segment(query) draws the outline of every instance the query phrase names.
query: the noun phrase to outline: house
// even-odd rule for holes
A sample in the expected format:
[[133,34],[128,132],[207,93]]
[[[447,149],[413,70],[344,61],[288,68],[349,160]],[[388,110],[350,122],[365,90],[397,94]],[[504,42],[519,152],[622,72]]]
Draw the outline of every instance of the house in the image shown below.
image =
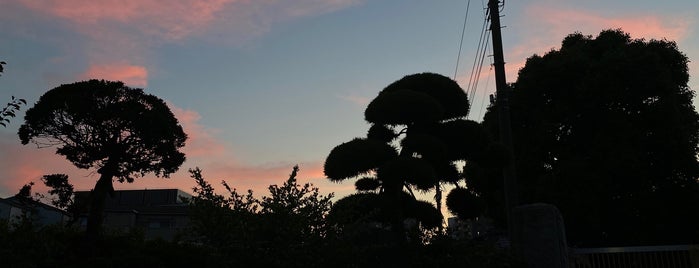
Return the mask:
[[54,224],[64,224],[68,222],[70,218],[67,212],[52,206],[27,197],[13,196],[8,198],[0,199],[0,219],[6,220],[11,224],[19,223],[23,217],[27,217],[34,225],[43,226]]
[[[177,189],[147,189],[143,190],[121,190],[115,191],[113,196],[108,196],[105,201],[105,207],[103,213],[103,228],[114,231],[128,231],[135,228],[142,230],[147,239],[160,238],[166,240],[172,240],[179,231],[186,227],[189,221],[188,212],[188,204],[182,198],[192,198],[190,194]],[[81,210],[81,215],[79,221],[82,226],[86,226],[90,191],[76,191],[75,196],[75,202]]]

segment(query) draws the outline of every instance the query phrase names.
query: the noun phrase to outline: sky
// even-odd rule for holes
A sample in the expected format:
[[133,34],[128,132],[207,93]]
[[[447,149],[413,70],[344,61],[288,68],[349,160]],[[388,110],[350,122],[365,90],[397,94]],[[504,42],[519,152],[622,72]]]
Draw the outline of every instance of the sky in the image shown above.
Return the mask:
[[[16,133],[26,109],[32,106],[43,93],[57,86],[93,78],[124,81],[128,86],[142,88],[166,101],[189,136],[184,151],[188,158],[178,172],[165,179],[147,175],[130,184],[115,183],[115,189],[144,189],[177,188],[190,192],[194,184],[187,170],[199,166],[205,178],[220,190],[221,179],[240,190],[252,189],[257,196],[266,194],[267,185],[283,183],[296,163],[300,166],[300,182],[312,182],[324,194],[333,192],[340,197],[354,192],[353,181],[332,184],[322,173],[323,162],[332,148],[355,137],[365,136],[369,126],[362,118],[365,107],[385,86],[407,75],[423,72],[433,72],[454,78],[464,89],[468,86],[484,19],[484,0],[267,0],[3,0],[0,10],[0,60],[8,62],[0,79],[0,98],[7,100],[13,95],[29,102],[7,128],[0,128],[0,197],[12,196],[25,184],[47,174],[66,173],[77,190],[91,190],[98,177],[95,170],[78,169],[50,148],[39,149],[31,144],[22,146]],[[558,48],[566,35],[576,32],[596,36],[601,30],[621,28],[635,38],[673,40],[690,59],[690,88],[699,89],[699,2],[692,0],[659,1],[633,0],[529,0],[525,1],[505,1],[501,20],[507,81],[514,82],[527,57]],[[478,121],[482,118],[484,101],[496,89],[488,56],[478,81],[469,118]]]

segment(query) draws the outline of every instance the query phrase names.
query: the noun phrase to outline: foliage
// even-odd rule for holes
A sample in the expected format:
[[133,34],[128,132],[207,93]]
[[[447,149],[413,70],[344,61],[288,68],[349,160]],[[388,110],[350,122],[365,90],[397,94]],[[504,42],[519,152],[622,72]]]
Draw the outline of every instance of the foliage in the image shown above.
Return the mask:
[[151,172],[158,176],[167,177],[178,169],[185,159],[184,154],[178,150],[183,147],[187,136],[164,101],[139,89],[127,87],[121,82],[98,80],[90,80],[69,84],[65,84],[50,90],[40,97],[39,101],[25,113],[25,122],[20,128],[18,134],[22,143],[26,145],[31,141],[40,147],[57,146],[56,153],[63,156],[77,167],[86,169],[95,167],[100,176],[92,193],[87,229],[88,236],[95,238],[99,232],[102,219],[101,215],[106,194],[113,192],[112,180],[114,176],[119,182],[133,182],[134,178]]
[[297,182],[296,176],[299,169],[298,166],[294,166],[289,178],[282,186],[272,185],[268,187],[270,196],[263,196],[260,202],[261,212],[265,221],[284,223],[274,228],[269,232],[276,239],[288,240],[300,242],[309,239],[323,237],[326,233],[325,216],[329,211],[332,204],[333,192],[326,196],[319,195],[319,189],[308,182],[300,186]]
[[41,179],[46,186],[50,188],[48,192],[50,194],[56,196],[51,202],[55,207],[62,209],[67,209],[72,206],[73,202],[72,198],[74,193],[73,185],[68,182],[68,175],[62,174],[52,174],[48,175],[44,175]]
[[76,203],[74,197],[74,186],[68,182],[69,177],[65,174],[50,174],[42,176],[41,180],[49,189],[48,193],[51,197],[50,201],[52,205],[67,212],[70,216],[70,218],[66,225],[74,224],[78,221],[82,209],[79,204]]
[[166,177],[177,170],[186,157],[178,149],[184,146],[186,136],[178,122],[163,100],[146,93],[141,89],[127,87],[123,83],[101,80],[89,80],[60,86],[46,92],[34,106],[27,111],[24,124],[20,128],[18,133],[22,143],[26,145],[31,141],[41,147],[48,146],[57,146],[56,153],[64,156],[77,167],[85,169],[96,167],[101,175],[107,173],[117,178],[121,182],[133,182],[133,176],[144,175],[150,172]]
[[214,188],[203,178],[200,168],[189,170],[198,185],[194,189],[195,195],[190,202],[192,204],[190,221],[192,233],[197,237],[199,242],[212,246],[222,251],[248,249],[253,248],[276,252],[280,252],[285,249],[315,245],[326,235],[328,228],[326,224],[325,217],[330,209],[332,194],[325,196],[319,194],[319,189],[310,184],[299,185],[296,178],[299,168],[295,165],[289,177],[281,186],[273,185],[269,186],[270,195],[259,200],[254,197],[252,191],[248,190],[246,195],[238,194],[237,189],[232,189],[226,182],[222,182],[228,193],[228,198],[216,193]]
[[[44,184],[49,188],[48,194],[49,194],[51,204],[57,208],[65,211],[69,213],[71,217],[67,224],[70,225],[76,222],[79,216],[80,211],[74,202],[74,197],[73,186],[68,181],[68,176],[64,174],[52,174],[50,175],[44,175],[41,179]],[[45,195],[37,192],[32,193],[32,188],[35,184],[32,180],[30,182],[22,186],[15,197],[20,199],[30,210],[29,213],[22,214],[19,220],[20,225],[26,224],[29,226],[33,225],[35,208],[38,203],[46,203],[45,198],[48,198]]]
[[[534,55],[528,59],[513,87],[511,102],[512,127],[515,150],[520,203],[545,202],[555,204],[563,213],[570,243],[580,245],[606,245],[688,243],[699,241],[699,233],[696,227],[699,223],[699,164],[697,160],[699,133],[699,116],[692,104],[694,94],[688,85],[688,59],[672,41],[633,39],[620,30],[605,30],[595,37],[574,33],[565,38],[560,49],[551,51],[542,56]],[[497,186],[488,183],[502,181],[492,177],[495,173],[487,171],[473,179],[475,190],[493,201]],[[497,133],[497,108],[491,106],[483,122],[492,131]]]
[[[87,248],[81,231],[76,228],[57,225],[52,225],[40,227],[33,226],[25,228],[8,229],[5,222],[0,221],[0,244],[6,246],[0,247],[0,258],[7,267],[139,267],[214,267],[223,262],[221,257],[209,253],[203,248],[192,245],[156,240],[144,240],[143,236],[136,233],[105,234],[94,246]],[[93,255],[85,256],[84,251],[94,251]]]
[[[0,126],[6,127],[9,122],[10,122],[9,118],[16,117],[16,113],[20,110],[20,105],[26,105],[27,103],[25,99],[17,98],[11,95],[11,100],[6,105],[0,112]],[[2,75],[6,62],[0,60],[0,75]]]
[[463,219],[469,219],[478,217],[483,215],[485,205],[481,199],[475,194],[471,191],[465,188],[457,187],[450,192],[447,196],[447,205],[451,213]]
[[196,182],[197,186],[193,188],[195,196],[190,200],[190,214],[191,238],[197,242],[207,244],[216,247],[224,247],[228,245],[243,245],[250,242],[249,234],[253,233],[251,229],[258,225],[256,216],[258,200],[254,198],[250,190],[246,196],[238,194],[235,189],[231,189],[225,184],[230,197],[225,197],[215,192],[215,190],[203,177],[201,168],[189,169],[191,176]]
[[[194,197],[190,200],[192,228],[184,230],[178,241],[145,240],[143,233],[136,230],[130,232],[106,233],[94,243],[86,243],[79,229],[69,226],[54,225],[44,226],[33,225],[31,219],[23,222],[14,229],[7,228],[7,222],[0,221],[0,245],[12,245],[0,248],[0,258],[4,263],[19,267],[237,267],[245,266],[258,267],[373,267],[380,266],[429,267],[522,267],[516,260],[503,251],[488,244],[459,241],[443,236],[435,236],[427,243],[416,241],[402,244],[388,243],[379,243],[388,232],[375,229],[349,240],[335,234],[332,227],[319,221],[332,222],[333,213],[313,220],[313,216],[330,209],[330,196],[318,195],[318,189],[309,184],[299,185],[296,179],[298,168],[294,167],[290,176],[283,185],[273,185],[269,187],[275,193],[260,200],[255,199],[250,190],[243,196],[223,182],[228,196],[221,195],[203,178],[201,169],[189,170],[197,184]],[[358,206],[343,206],[354,197],[340,199],[333,207],[340,217]],[[410,213],[434,212],[432,205],[422,201]],[[380,198],[378,194],[356,194],[359,199]],[[309,230],[328,230],[324,232],[306,233],[303,224],[316,227]],[[433,215],[434,223],[441,223],[440,215]],[[375,203],[369,202],[365,208],[373,209]],[[217,236],[204,239],[191,239],[203,236]],[[350,220],[357,218],[353,216],[343,218]],[[406,194],[406,201],[413,200]],[[209,223],[203,225],[196,225],[205,221]],[[371,216],[381,217],[380,213]]]
[[[355,216],[361,218],[367,217],[361,213],[351,212],[351,205],[359,206],[357,211],[373,211],[367,203],[374,203],[374,212],[386,216],[369,219],[369,223],[362,221],[358,228],[369,226],[372,222],[400,233],[406,219],[415,219],[424,227],[441,227],[441,214],[442,184],[447,183],[455,185],[462,181],[463,175],[455,165],[461,161],[485,161],[491,139],[479,123],[465,119],[469,108],[468,97],[455,81],[439,74],[429,73],[420,73],[406,76],[383,89],[375,99],[370,102],[365,111],[365,118],[371,125],[366,138],[357,138],[333,148],[325,161],[325,174],[332,181],[340,181],[362,176],[356,183],[357,190],[363,192],[379,189],[376,196],[366,193],[352,196],[340,206],[350,211],[344,217]],[[422,191],[434,191],[436,206],[419,202],[413,197],[411,202],[400,200],[405,198],[404,190],[411,193],[414,189]],[[463,202],[452,202],[451,205],[466,205],[465,209],[470,207]],[[436,225],[434,215],[440,215]],[[422,213],[412,213],[416,209]]]
[[[226,251],[225,254],[206,245],[199,245],[177,241],[147,240],[137,232],[106,234],[99,239],[93,248],[85,248],[83,237],[79,229],[57,225],[8,230],[6,222],[0,220],[0,245],[12,245],[0,247],[0,257],[4,264],[14,267],[181,267],[364,267],[390,266],[411,267],[486,267],[490,268],[525,267],[504,251],[490,245],[454,240],[447,237],[438,237],[427,245],[412,244],[399,246],[385,245],[359,245],[327,240],[321,246],[285,249],[289,253],[280,254],[253,247],[247,249]],[[95,254],[88,256],[84,255],[85,250],[92,250]]]
[[364,139],[356,138],[351,141],[341,144],[335,147],[327,158],[324,165],[324,171],[330,180],[339,181],[361,175],[366,174],[388,160],[396,157],[397,153],[393,147],[378,141],[370,139]]
[[32,188],[34,184],[34,182],[30,182],[24,185],[23,185],[15,196],[16,197],[28,199],[32,199]]
[[26,105],[26,99],[16,98],[13,96],[11,96],[11,100],[6,105],[0,112],[0,126],[6,127],[9,122],[10,122],[9,118],[11,118],[16,117],[16,113],[20,110],[21,105]]

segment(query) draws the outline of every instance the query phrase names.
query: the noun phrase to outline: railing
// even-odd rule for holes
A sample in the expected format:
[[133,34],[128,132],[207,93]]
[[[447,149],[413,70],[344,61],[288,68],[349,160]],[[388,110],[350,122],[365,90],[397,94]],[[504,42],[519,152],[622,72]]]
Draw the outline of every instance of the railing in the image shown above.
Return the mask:
[[676,245],[672,246],[625,247],[597,248],[570,248],[569,266],[572,268],[623,268],[627,267],[632,268],[699,268],[699,245]]

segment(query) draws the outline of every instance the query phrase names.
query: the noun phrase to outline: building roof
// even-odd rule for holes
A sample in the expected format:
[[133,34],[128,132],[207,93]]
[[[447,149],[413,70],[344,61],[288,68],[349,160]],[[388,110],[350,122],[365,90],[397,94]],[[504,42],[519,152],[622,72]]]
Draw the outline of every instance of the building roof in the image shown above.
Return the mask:
[[70,215],[66,211],[33,199],[24,197],[16,196],[5,198],[0,198],[0,202],[16,207],[23,209],[27,209],[40,208],[50,211],[61,213],[65,215]]
[[[157,214],[161,213],[170,214],[175,214],[186,213],[188,205],[182,198],[191,198],[191,195],[178,189],[146,189],[142,190],[120,190],[114,191],[114,195],[106,197],[104,211],[109,212],[139,213],[152,214]],[[87,212],[87,205],[91,191],[75,191],[75,201],[80,209],[83,213]]]

